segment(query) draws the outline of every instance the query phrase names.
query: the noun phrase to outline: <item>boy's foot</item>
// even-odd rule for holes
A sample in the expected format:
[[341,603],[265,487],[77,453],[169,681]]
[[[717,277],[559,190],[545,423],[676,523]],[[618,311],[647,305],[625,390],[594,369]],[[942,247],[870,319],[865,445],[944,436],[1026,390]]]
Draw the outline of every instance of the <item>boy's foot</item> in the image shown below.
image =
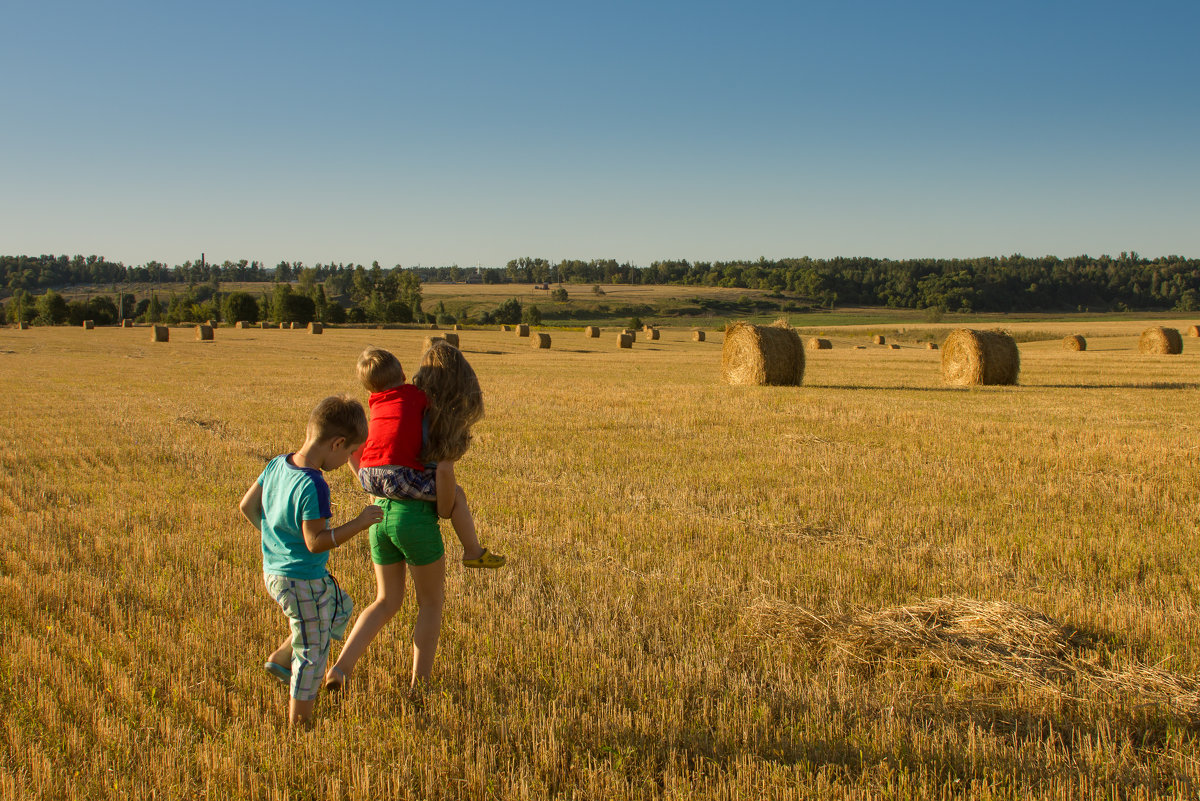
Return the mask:
[[323,688],[326,692],[335,693],[341,691],[344,687],[348,677],[340,668],[334,666],[326,673]]
[[506,557],[490,553],[485,547],[481,554],[477,557],[473,559],[462,559],[463,565],[469,568],[482,568],[493,569],[502,567],[506,562]]
[[278,680],[286,684],[290,684],[291,676],[291,669],[273,661],[268,661],[264,663],[264,670]]

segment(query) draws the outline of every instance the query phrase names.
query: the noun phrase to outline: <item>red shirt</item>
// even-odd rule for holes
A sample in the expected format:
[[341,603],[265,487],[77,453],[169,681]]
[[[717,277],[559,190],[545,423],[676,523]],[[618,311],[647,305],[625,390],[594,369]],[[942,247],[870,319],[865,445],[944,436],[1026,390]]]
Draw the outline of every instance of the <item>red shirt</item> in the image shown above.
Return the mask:
[[423,415],[428,403],[425,393],[411,384],[406,384],[381,392],[371,394],[369,398],[370,416],[368,437],[360,456],[360,467],[403,466],[422,471],[426,466],[420,462],[419,455],[422,448],[422,427]]

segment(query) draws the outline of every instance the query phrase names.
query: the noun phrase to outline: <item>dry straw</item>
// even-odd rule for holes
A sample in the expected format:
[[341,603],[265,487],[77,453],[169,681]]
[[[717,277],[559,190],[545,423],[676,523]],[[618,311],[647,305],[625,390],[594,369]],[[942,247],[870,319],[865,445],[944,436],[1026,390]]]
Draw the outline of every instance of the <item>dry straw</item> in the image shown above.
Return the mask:
[[1182,353],[1182,337],[1177,329],[1157,326],[1145,330],[1140,337],[1138,349],[1141,354],[1162,354],[1173,355]]
[[996,330],[982,331],[967,329],[957,329],[950,333],[943,344],[941,365],[943,380],[947,383],[957,385],[1011,385],[1017,383],[1020,365],[1019,354],[1015,340],[1006,332]]
[[169,328],[166,326],[154,325],[152,328],[152,342],[169,342]]
[[705,332],[701,330],[694,330],[692,333],[692,337],[693,341],[700,342],[705,342]]
[[799,385],[802,381],[805,364],[804,349],[798,334],[786,321],[781,320],[769,326],[754,325],[746,322],[735,322],[726,327],[722,357],[722,376],[726,383],[737,385]]
[[195,339],[198,341],[214,341],[214,330],[212,326],[207,324],[200,324],[195,327]]
[[882,335],[874,335],[872,338],[872,343],[880,345],[886,344],[886,338]]
[[584,331],[585,337],[590,338],[598,338],[601,332],[600,328],[595,326],[587,326]]
[[529,325],[525,324],[521,324],[516,326],[516,332],[518,337],[530,337],[530,330]]
[[810,337],[807,341],[806,345],[808,350],[821,350],[832,349],[832,344],[830,340],[816,337]]
[[1070,351],[1085,351],[1087,346],[1086,339],[1080,335],[1069,335],[1062,340],[1063,349]]
[[1187,335],[1190,337],[1200,337],[1200,325],[1191,325],[1187,330]]
[[308,329],[311,334],[318,335],[323,334],[323,324],[319,322],[312,322],[308,325]]
[[84,320],[82,323],[82,328],[85,330],[94,330],[94,320]]
[[633,335],[628,333],[622,332],[617,336],[618,347],[621,349],[631,349],[634,341]]
[[531,346],[536,349],[549,349],[551,346],[551,338],[549,334],[541,332],[536,332],[531,338]]

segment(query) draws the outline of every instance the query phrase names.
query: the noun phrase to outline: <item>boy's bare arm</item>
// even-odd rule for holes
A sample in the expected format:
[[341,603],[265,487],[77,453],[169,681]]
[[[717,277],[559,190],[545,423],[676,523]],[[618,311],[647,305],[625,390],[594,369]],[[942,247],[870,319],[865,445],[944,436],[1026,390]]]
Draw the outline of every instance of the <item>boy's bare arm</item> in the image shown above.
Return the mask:
[[378,506],[372,504],[365,507],[356,518],[335,528],[328,528],[326,519],[306,520],[302,522],[305,543],[310,552],[315,554],[327,551],[343,544],[359,533],[382,520],[383,510]]
[[257,482],[253,482],[250,486],[239,503],[239,509],[249,522],[257,529],[261,527],[262,513],[262,487]]

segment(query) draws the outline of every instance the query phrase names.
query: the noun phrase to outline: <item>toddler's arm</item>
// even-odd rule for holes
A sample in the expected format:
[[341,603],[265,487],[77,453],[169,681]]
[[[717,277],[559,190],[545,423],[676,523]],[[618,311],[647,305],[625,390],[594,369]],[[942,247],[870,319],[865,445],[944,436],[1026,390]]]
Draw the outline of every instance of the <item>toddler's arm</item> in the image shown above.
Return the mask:
[[262,517],[262,487],[255,481],[249,487],[239,504],[239,509],[246,518],[256,529],[260,529]]
[[315,554],[327,551],[343,544],[372,525],[381,521],[383,517],[383,510],[378,506],[372,504],[365,507],[356,518],[336,528],[329,528],[326,519],[304,520],[302,524],[305,543],[310,552]]

